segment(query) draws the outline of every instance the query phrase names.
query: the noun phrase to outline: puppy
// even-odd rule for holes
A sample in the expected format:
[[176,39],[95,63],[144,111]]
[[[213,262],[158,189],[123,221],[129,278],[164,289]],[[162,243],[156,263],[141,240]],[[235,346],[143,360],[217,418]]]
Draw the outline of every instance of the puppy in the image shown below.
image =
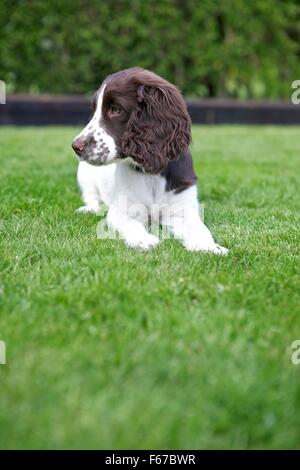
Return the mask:
[[84,203],[77,211],[99,213],[102,202],[108,207],[107,220],[108,226],[118,233],[130,247],[147,250],[158,244],[160,239],[148,231],[146,225],[149,218],[167,228],[175,238],[179,239],[187,250],[210,252],[221,255],[227,254],[227,249],[216,244],[210,232],[200,218],[197,194],[197,181],[190,152],[188,148],[191,141],[191,121],[183,98],[178,89],[169,82],[149,71],[138,67],[134,67],[108,76],[101,85],[93,100],[93,116],[89,123],[73,141],[72,146],[80,161],[78,169],[78,180]]

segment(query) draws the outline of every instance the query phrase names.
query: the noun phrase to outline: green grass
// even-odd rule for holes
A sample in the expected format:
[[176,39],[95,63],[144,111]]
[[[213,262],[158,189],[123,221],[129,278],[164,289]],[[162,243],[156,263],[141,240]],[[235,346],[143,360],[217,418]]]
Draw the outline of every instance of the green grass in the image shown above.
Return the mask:
[[0,128],[1,208],[0,220],[1,256],[0,338],[7,344],[7,365],[0,365],[0,448],[300,448],[300,366],[291,364],[291,342],[300,337],[299,294],[300,150],[299,127],[221,127],[194,127],[193,153],[199,178],[201,200],[205,203],[206,221],[219,243],[231,249],[228,257],[186,252],[177,241],[166,240],[149,254],[130,250],[120,241],[101,241],[96,238],[97,216],[75,214],[80,201],[75,178],[76,162],[69,145],[78,128]]

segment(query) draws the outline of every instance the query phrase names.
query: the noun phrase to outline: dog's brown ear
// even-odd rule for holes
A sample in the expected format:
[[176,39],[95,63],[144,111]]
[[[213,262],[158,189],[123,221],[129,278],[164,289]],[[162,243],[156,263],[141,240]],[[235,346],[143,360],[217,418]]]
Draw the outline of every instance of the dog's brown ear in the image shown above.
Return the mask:
[[135,161],[142,165],[146,172],[154,174],[159,173],[165,169],[169,161],[176,159],[185,150],[191,142],[191,121],[183,97],[177,88],[165,81],[161,80],[162,83],[139,85],[137,89],[137,104],[136,108],[132,113],[122,140],[122,149],[125,155],[132,157]]

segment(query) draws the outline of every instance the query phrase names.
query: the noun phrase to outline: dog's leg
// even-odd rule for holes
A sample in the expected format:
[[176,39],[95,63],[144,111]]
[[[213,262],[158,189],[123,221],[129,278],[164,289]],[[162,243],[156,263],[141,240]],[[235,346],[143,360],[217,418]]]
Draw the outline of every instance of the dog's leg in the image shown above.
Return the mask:
[[119,207],[111,206],[109,209],[107,216],[107,222],[109,227],[118,233],[125,241],[127,245],[133,248],[137,248],[147,250],[152,248],[159,243],[159,239],[155,236],[147,232],[143,223],[145,219],[141,213],[137,217],[137,214],[133,214],[131,209],[128,213]]
[[181,241],[186,249],[190,251],[198,251],[211,252],[220,255],[225,255],[229,252],[227,249],[215,243],[211,233],[202,221],[196,208],[189,208],[182,211],[182,213],[172,213],[162,218],[162,223],[168,227],[175,237]]
[[91,174],[91,170],[87,164],[83,162],[80,162],[77,173],[77,178],[81,193],[82,198],[84,205],[78,208],[76,212],[83,213],[89,213],[100,214],[100,205],[101,201],[98,189],[94,182]]

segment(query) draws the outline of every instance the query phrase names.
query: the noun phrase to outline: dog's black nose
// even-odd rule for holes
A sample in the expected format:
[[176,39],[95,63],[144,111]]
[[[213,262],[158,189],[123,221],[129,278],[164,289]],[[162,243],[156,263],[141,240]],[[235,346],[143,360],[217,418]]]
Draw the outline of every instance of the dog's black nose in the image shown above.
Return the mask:
[[76,153],[80,153],[84,150],[85,144],[85,143],[82,139],[78,138],[72,142],[72,147]]

